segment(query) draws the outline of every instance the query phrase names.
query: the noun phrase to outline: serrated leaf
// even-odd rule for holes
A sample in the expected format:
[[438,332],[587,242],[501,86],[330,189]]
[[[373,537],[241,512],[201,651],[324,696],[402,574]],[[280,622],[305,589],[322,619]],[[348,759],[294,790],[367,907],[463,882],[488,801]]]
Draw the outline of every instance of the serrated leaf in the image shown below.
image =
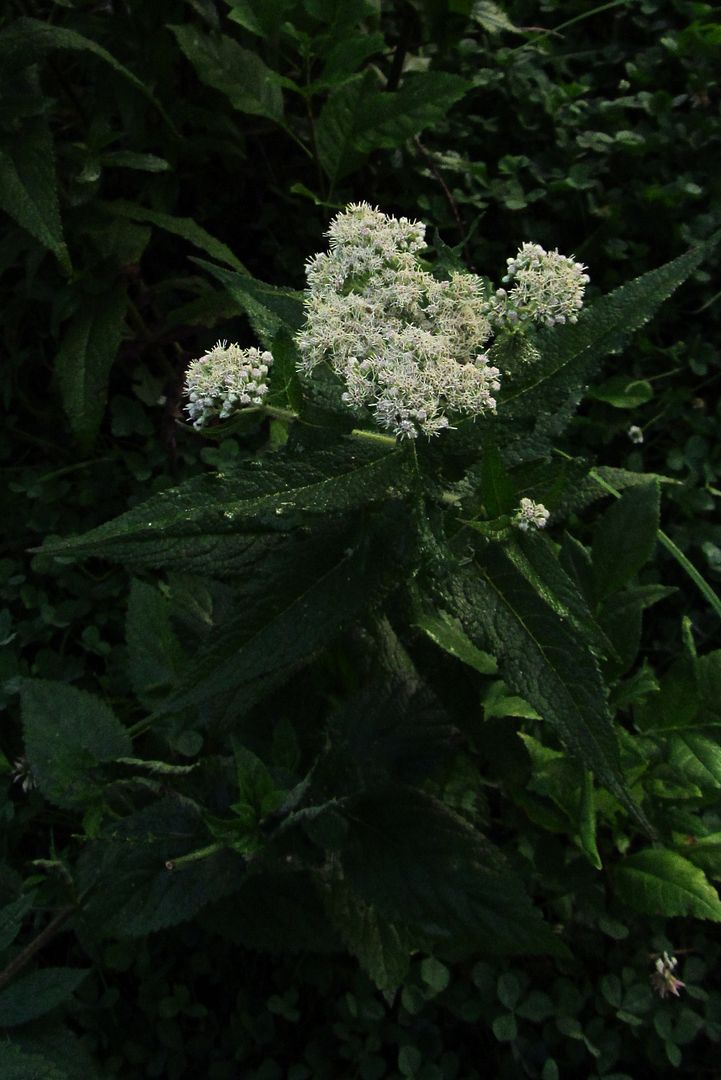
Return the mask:
[[79,870],[80,889],[92,889],[82,912],[90,931],[102,936],[138,937],[190,920],[206,905],[234,892],[243,880],[243,860],[238,856],[222,850],[170,870],[167,865],[207,846],[212,839],[195,805],[179,798],[165,798],[108,827],[101,838],[86,847],[80,859]]
[[151,709],[176,680],[183,664],[184,655],[171,626],[171,603],[155,586],[133,579],[131,586],[126,619],[126,639],[128,650],[130,680],[136,696],[146,707]]
[[582,395],[585,382],[600,360],[610,352],[618,351],[628,335],[645,324],[660,306],[693,271],[705,255],[708,247],[701,245],[659,268],[649,272],[620,287],[582,311],[577,322],[538,333],[536,340],[538,359],[521,368],[516,376],[506,379],[498,398],[498,419],[523,417],[533,425],[536,440],[555,437],[570,419]]
[[153,225],[162,230],[180,237],[219,261],[225,263],[241,273],[248,273],[240,261],[226,245],[214,237],[191,218],[177,217],[173,215],[141,206],[124,200],[114,200],[102,204],[113,216]]
[[411,947],[406,931],[394,923],[380,916],[377,910],[371,905],[358,898],[340,877],[336,876],[329,881],[319,884],[320,893],[327,911],[345,946],[381,991],[388,994],[394,993],[402,983],[408,971]]
[[316,137],[319,160],[323,169],[333,184],[355,170],[363,162],[365,155],[356,145],[359,135],[367,121],[370,102],[377,96],[377,79],[371,72],[367,71],[349,80],[342,86],[331,92],[319,115],[316,125]]
[[89,972],[89,969],[78,969],[49,967],[37,971],[13,981],[7,988],[0,992],[0,1027],[14,1027],[28,1022],[46,1014],[71,997],[74,992]]
[[523,33],[512,21],[500,5],[490,0],[475,0],[471,9],[470,17],[489,33],[494,34],[502,32]]
[[484,451],[480,468],[481,491],[484,507],[489,518],[495,518],[505,514],[510,514],[517,506],[514,482],[504,464],[501,456],[496,447],[488,446]]
[[93,695],[65,684],[48,680],[25,679],[21,687],[22,715],[26,754],[35,780],[43,794],[51,801],[60,807],[74,807],[95,796],[100,786],[88,773],[97,765],[131,754],[131,741],[129,735],[107,704]]
[[22,227],[53,253],[66,274],[72,269],[64,237],[58,202],[58,190],[53,139],[44,117],[24,122],[22,133],[16,133],[12,139],[0,143],[0,207]]
[[534,953],[565,953],[565,948],[542,919],[498,850],[463,820],[434,799],[414,789],[400,787],[362,795],[348,802],[346,815],[350,824],[349,838],[341,854],[345,877],[353,890],[387,918],[418,925],[422,932],[436,939],[469,941],[485,951],[503,954]]
[[658,486],[655,482],[629,489],[609,507],[595,526],[592,550],[592,559],[596,600],[601,601],[624,586],[641,568],[649,559],[655,546],[659,522],[660,495]]
[[104,153],[99,160],[106,167],[118,167],[153,173],[170,171],[171,166],[168,161],[156,155],[149,153],[141,153],[124,150],[117,150]]
[[357,133],[356,141],[360,150],[368,151],[379,148],[392,149],[444,119],[450,108],[472,88],[472,84],[459,76],[444,72],[429,71],[406,76],[398,91],[380,93],[375,96],[364,123]]
[[104,414],[109,374],[119,349],[128,302],[125,288],[115,285],[99,296],[85,295],[81,308],[71,320],[61,342],[56,362],[56,372],[64,409],[74,435],[85,447],[93,443]]
[[25,916],[32,908],[35,896],[34,892],[20,896],[15,900],[0,909],[0,950],[4,950],[13,943],[19,931]]
[[243,48],[232,38],[223,34],[204,32],[197,24],[189,23],[182,25],[168,25],[183,53],[192,64],[202,82],[224,94],[236,110],[243,113],[262,116],[278,122],[283,118],[283,100],[278,77],[261,59],[256,53]]
[[447,653],[484,675],[497,674],[497,662],[490,654],[477,648],[465,634],[459,622],[445,612],[439,611],[432,614],[424,613],[417,615],[413,624],[424,632],[431,640]]
[[449,610],[460,619],[465,631],[475,644],[489,646],[498,659],[502,676],[512,690],[530,702],[544,720],[554,726],[570,751],[589,768],[594,770],[604,784],[637,813],[621,777],[618,747],[607,707],[604,688],[597,665],[586,644],[578,638],[578,634],[549,607],[520,573],[499,545],[488,545],[475,569],[459,568],[440,584],[442,598]]
[[282,24],[286,10],[295,4],[295,0],[226,0],[231,9],[228,15],[229,19],[258,36],[265,38],[273,38]]
[[721,902],[715,889],[711,886],[702,870],[677,853],[663,848],[649,848],[626,857],[619,865],[616,872],[616,890],[620,898],[635,910],[647,915],[686,916],[721,921]]
[[234,573],[234,558],[240,573],[252,558],[255,547],[265,554],[262,538],[284,539],[283,534],[384,500],[393,495],[400,497],[414,479],[410,461],[397,448],[370,446],[353,441],[331,450],[320,450],[300,456],[280,453],[247,461],[230,473],[197,476],[177,487],[164,491],[110,522],[78,538],[50,541],[42,550],[49,554],[85,556],[96,555],[133,565],[170,567],[220,576]]
[[271,348],[277,335],[284,331],[293,332],[301,327],[304,319],[302,294],[292,290],[266,284],[246,274],[235,273],[194,257],[195,262],[220,282],[241,311],[247,316],[256,335],[267,348]]

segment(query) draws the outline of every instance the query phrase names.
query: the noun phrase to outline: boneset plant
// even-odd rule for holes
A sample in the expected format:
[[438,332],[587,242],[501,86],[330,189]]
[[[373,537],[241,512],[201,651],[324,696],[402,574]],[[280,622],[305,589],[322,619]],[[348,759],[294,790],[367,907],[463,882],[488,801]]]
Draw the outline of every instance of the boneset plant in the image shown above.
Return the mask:
[[[658,539],[660,478],[597,466],[558,445],[592,374],[701,262],[698,248],[585,307],[586,267],[528,242],[509,261],[500,287],[465,270],[446,247],[433,262],[421,225],[357,204],[332,220],[329,250],[309,259],[303,297],[196,259],[225,287],[258,334],[259,347],[218,344],[187,369],[187,416],[207,437],[237,435],[246,450],[234,464],[160,493],[83,537],[47,540],[44,556],[119,560],[133,571],[126,644],[139,710],[123,723],[105,702],[73,688],[29,679],[22,686],[27,759],[33,782],[58,807],[83,810],[86,836],[75,871],[84,934],[134,936],[202,915],[253,947],[348,949],[388,996],[403,982],[412,955],[544,954],[571,972],[581,926],[629,924],[655,957],[672,956],[675,945],[649,917],[690,915],[721,921],[712,853],[721,752],[716,739],[721,652],[698,657],[687,626],[678,663],[659,680],[639,653],[643,610],[675,592],[644,570]],[[559,863],[579,876],[578,901],[568,905],[543,860],[560,835]],[[596,880],[604,880],[615,918],[598,905]],[[685,568],[718,612],[718,600],[678,552]]]

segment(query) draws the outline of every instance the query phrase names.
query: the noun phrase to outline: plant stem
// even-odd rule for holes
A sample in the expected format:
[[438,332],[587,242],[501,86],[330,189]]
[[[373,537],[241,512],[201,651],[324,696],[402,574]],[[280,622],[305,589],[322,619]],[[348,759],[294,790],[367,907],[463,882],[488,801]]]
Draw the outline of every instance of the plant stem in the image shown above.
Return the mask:
[[215,843],[192,852],[184,856],[166,861],[166,869],[173,871],[193,862],[207,858],[223,849],[224,845],[220,843]]
[[0,989],[6,986],[12,979],[61,929],[66,920],[79,909],[77,905],[71,905],[61,910],[43,930],[12,960],[0,974]]

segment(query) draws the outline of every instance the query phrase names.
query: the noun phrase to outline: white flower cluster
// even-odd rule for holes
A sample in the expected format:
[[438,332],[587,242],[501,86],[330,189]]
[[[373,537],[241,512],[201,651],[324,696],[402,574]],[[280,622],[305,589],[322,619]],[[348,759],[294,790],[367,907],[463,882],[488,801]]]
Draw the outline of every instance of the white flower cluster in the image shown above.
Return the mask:
[[324,361],[347,383],[343,399],[350,406],[372,408],[377,424],[401,438],[434,435],[450,425],[448,413],[475,416],[495,409],[494,393],[500,388],[499,373],[481,350],[492,334],[491,324],[484,308],[486,293],[482,281],[472,274],[452,273],[447,281],[439,280],[423,268],[416,254],[425,247],[425,225],[403,218],[395,219],[364,203],[351,205],[334,219],[329,227],[330,252],[315,255],[307,264],[306,325],[296,338],[301,356],[300,370],[307,373]]
[[190,363],[186,375],[186,393],[189,401],[185,408],[196,430],[202,427],[213,417],[225,419],[238,408],[249,405],[260,405],[268,391],[266,378],[273,361],[272,355],[269,351],[262,352],[256,348],[241,349],[237,344],[218,342],[210,351],[200,358]]
[[499,288],[486,310],[493,322],[501,326],[518,325],[528,321],[548,326],[577,321],[579,309],[583,306],[584,289],[590,279],[583,264],[575,262],[573,258],[561,255],[557,250],[548,253],[538,244],[524,242],[515,257],[507,259],[507,273],[502,280],[508,288]]
[[522,498],[520,502],[520,506],[514,515],[513,522],[521,531],[527,531],[532,527],[540,529],[545,528],[551,513],[543,505],[528,498]]

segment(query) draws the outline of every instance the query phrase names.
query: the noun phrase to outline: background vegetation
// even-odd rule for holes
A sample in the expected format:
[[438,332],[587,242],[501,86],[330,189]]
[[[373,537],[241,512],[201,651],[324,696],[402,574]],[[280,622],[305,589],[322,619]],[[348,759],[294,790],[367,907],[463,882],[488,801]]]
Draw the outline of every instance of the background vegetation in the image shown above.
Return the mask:
[[[181,832],[199,773],[183,772],[201,759],[203,785],[217,789],[218,812],[243,752],[207,732],[208,716],[183,713],[142,751],[169,771],[117,772],[77,801],[51,789],[62,746],[47,716],[76,718],[99,699],[132,730],[157,703],[206,631],[238,602],[227,585],[184,577],[130,579],[122,567],[28,552],[49,539],[89,530],[180,480],[247,460],[285,437],[277,424],[206,440],[179,425],[184,366],[218,338],[257,340],[221,268],[296,289],[335,209],[360,198],[437,227],[437,250],[491,276],[524,239],[574,254],[591,268],[592,294],[604,293],[708,239],[721,224],[719,88],[721,29],[712,5],[684,0],[622,0],[597,6],[565,0],[498,5],[468,0],[107,0],[16,1],[0,17],[0,277],[5,424],[0,434],[5,532],[0,568],[0,697],[4,718],[0,943],[7,965],[0,979],[0,1070],[6,1078],[144,1077],[311,1078],[634,1077],[655,1071],[715,1076],[721,1025],[720,941],[716,924],[681,917],[699,904],[669,901],[670,919],[637,910],[607,867],[637,841],[612,804],[599,807],[602,874],[592,867],[559,792],[576,784],[557,748],[540,743],[531,710],[489,673],[454,668],[453,720],[463,731],[463,752],[432,780],[434,796],[502,842],[552,925],[566,925],[573,956],[498,959],[483,949],[433,948],[415,955],[397,994],[347,954],[348,940],[329,932],[321,907],[292,886],[229,897],[234,870],[161,872],[142,904],[110,887],[93,893],[100,831],[109,808],[119,818],[146,793],[171,801],[172,817],[138,818],[133,829]],[[714,513],[721,473],[718,257],[712,253],[617,361],[612,356],[561,443],[565,451],[609,466],[664,475],[663,528],[710,583],[721,581],[721,527]],[[639,584],[658,605],[628,648],[616,705],[635,712],[623,748],[625,768],[688,866],[721,878],[721,752],[715,739],[721,678],[712,661],[719,620],[663,547]],[[324,649],[301,678],[253,713],[244,732],[258,755],[288,779],[301,777],[313,750],[313,724],[362,680],[363,639],[349,630]],[[701,766],[644,733],[653,714],[706,737]],[[678,955],[683,998],[661,999],[648,976],[664,948]],[[592,544],[594,519],[580,506],[568,526],[580,543]],[[421,641],[415,657],[431,684],[447,679]],[[31,773],[23,757],[34,730],[37,756]],[[161,841],[147,855],[154,867],[167,857]],[[74,750],[99,764],[88,742]]]

